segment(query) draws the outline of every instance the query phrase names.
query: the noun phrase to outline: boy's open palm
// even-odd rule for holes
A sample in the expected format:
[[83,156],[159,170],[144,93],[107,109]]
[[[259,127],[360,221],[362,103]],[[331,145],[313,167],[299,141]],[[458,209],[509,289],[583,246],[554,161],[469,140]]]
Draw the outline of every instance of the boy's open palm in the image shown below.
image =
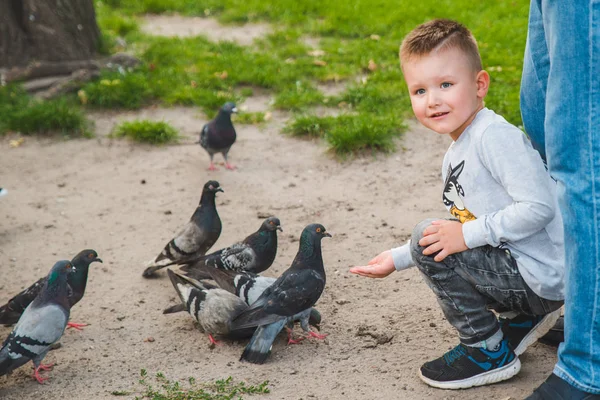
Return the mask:
[[373,259],[369,261],[368,265],[364,266],[356,266],[351,268],[349,272],[359,275],[372,278],[382,278],[386,277],[390,274],[395,271],[392,255],[390,249],[381,253]]
[[419,246],[426,247],[423,251],[423,255],[430,255],[439,252],[433,259],[437,262],[441,262],[449,255],[464,251],[468,249],[465,243],[461,223],[457,221],[441,220],[436,220],[423,231],[423,236],[419,242]]

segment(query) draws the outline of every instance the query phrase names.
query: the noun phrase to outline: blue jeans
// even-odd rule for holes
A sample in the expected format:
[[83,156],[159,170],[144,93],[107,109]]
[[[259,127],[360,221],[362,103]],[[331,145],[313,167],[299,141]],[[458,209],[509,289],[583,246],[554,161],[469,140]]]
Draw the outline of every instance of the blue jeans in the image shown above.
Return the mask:
[[600,3],[596,1],[555,1],[533,0],[531,4],[521,90],[521,109],[525,129],[535,146],[546,158],[551,175],[558,181],[559,204],[563,215],[565,234],[566,285],[565,300],[565,341],[560,347],[554,373],[578,389],[591,393],[600,394]]
[[467,345],[471,345],[487,340],[500,329],[496,316],[490,309],[501,311],[515,311],[521,314],[532,315],[545,315],[562,307],[563,301],[554,301],[541,298],[530,289],[519,272],[517,263],[508,250],[497,248],[487,245],[450,255],[441,262],[436,262],[433,255],[422,255],[423,248],[418,243],[422,236],[424,229],[436,219],[426,219],[414,228],[411,240],[411,256],[416,265],[423,274],[427,284],[434,292],[448,322],[457,329],[461,342]]

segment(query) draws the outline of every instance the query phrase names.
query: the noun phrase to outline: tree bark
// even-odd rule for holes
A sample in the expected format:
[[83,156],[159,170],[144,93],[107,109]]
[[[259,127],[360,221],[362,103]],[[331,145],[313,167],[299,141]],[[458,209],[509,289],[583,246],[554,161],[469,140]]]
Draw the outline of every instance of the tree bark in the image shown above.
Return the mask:
[[32,62],[57,62],[90,60],[95,57],[100,38],[100,34],[96,21],[93,0],[0,0],[0,68],[7,68],[26,65]]

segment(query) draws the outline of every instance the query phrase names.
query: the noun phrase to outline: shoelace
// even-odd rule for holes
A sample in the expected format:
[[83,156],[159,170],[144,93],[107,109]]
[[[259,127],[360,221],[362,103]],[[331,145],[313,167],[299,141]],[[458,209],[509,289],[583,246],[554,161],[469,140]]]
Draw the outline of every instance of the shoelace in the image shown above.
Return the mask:
[[460,344],[456,346],[456,347],[444,354],[444,359],[448,365],[450,365],[455,361],[466,354],[467,352],[466,347],[462,344]]

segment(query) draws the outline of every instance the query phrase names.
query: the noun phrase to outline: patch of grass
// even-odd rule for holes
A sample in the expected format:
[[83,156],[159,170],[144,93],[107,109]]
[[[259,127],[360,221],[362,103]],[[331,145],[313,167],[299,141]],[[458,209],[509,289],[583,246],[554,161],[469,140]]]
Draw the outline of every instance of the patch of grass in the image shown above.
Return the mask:
[[403,124],[394,118],[377,116],[372,114],[346,114],[335,117],[327,117],[305,116],[296,119],[286,126],[285,132],[294,136],[322,137],[328,142],[335,153],[341,155],[353,154],[366,151],[376,151],[389,152],[395,150],[394,138],[399,136],[406,128]]
[[256,125],[265,122],[265,112],[243,112],[245,113],[236,114],[233,121],[235,123]]
[[177,130],[165,122],[156,122],[145,120],[134,120],[136,121],[124,122],[117,126],[112,133],[111,136],[116,137],[127,137],[137,142],[161,145],[177,141],[179,136]]
[[[101,81],[86,86],[91,106],[136,108],[155,101],[201,107],[211,119],[214,111],[226,101],[239,102],[252,95],[250,87],[267,89],[275,95],[275,107],[307,115],[315,105],[334,107],[341,102],[346,104],[353,114],[359,115],[349,127],[355,134],[335,134],[330,140],[336,151],[347,152],[351,141],[356,140],[355,148],[365,147],[364,141],[375,140],[371,148],[386,150],[391,146],[377,142],[381,132],[368,136],[363,133],[368,125],[361,125],[359,121],[380,121],[386,132],[395,123],[401,126],[401,119],[412,115],[409,98],[398,62],[398,47],[403,37],[418,24],[433,18],[443,17],[458,20],[470,28],[478,40],[484,67],[490,70],[492,83],[485,104],[516,125],[520,125],[519,90],[529,5],[528,0],[516,0],[509,2],[473,2],[466,0],[447,0],[416,2],[405,0],[307,0],[200,0],[192,2],[185,0],[95,0],[102,32],[111,38],[122,37],[144,62],[144,66],[126,76],[110,75],[102,78],[111,81],[118,79],[124,81],[122,86],[102,87]],[[257,41],[254,47],[244,47],[228,41],[213,43],[203,37],[185,38],[163,38],[144,35],[137,28],[135,17],[142,14],[174,12],[192,16],[215,16],[224,24],[263,21],[272,23],[276,31]],[[344,82],[348,88],[338,96],[327,98],[317,88],[318,82]]]
[[65,98],[48,101],[37,100],[28,95],[22,88],[16,85],[0,86],[0,134],[9,131],[19,132],[26,135],[31,134],[60,133],[68,136],[91,137],[90,125],[80,107]]
[[167,400],[222,400],[243,399],[243,395],[258,395],[270,393],[267,380],[258,385],[248,385],[244,382],[234,383],[232,377],[209,383],[200,384],[193,378],[188,378],[188,387],[184,387],[181,383],[168,380],[163,373],[156,373],[154,380],[161,387],[155,388],[149,381],[148,375],[146,370],[142,369],[140,383],[144,388],[140,396],[136,396],[136,399]]

